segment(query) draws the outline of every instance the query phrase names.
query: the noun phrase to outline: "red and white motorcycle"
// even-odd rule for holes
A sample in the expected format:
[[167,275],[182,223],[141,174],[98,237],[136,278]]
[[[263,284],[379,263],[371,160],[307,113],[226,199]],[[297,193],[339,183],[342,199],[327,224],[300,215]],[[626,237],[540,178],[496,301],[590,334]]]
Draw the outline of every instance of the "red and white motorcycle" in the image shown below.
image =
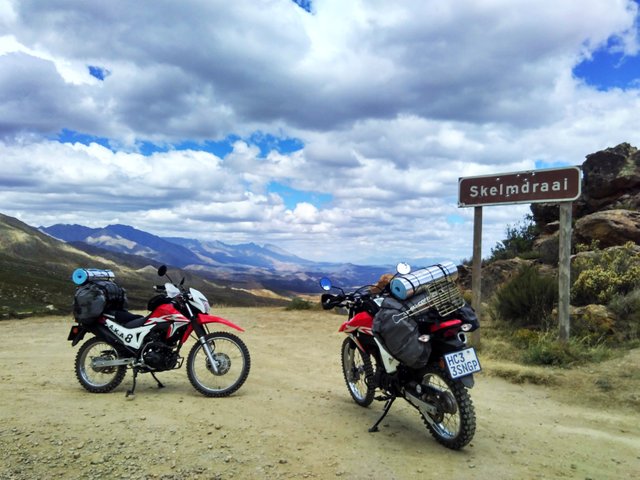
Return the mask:
[[167,274],[166,265],[158,269],[158,276],[166,276],[169,282],[154,288],[161,293],[148,301],[151,313],[145,316],[134,314],[126,310],[126,294],[114,281],[110,270],[77,269],[72,278],[78,285],[74,302],[74,315],[77,323],[72,326],[68,339],[74,347],[89,333],[94,335],[81,345],[75,360],[76,378],[87,391],[94,393],[107,393],[121,384],[129,367],[133,372],[133,386],[126,392],[127,397],[135,393],[137,374],[150,372],[160,388],[164,387],[155,374],[159,372],[180,368],[184,360],[179,351],[192,335],[196,340],[188,355],[186,368],[189,380],[197,391],[208,397],[222,397],[230,395],[239,389],[247,379],[250,368],[250,355],[247,347],[237,335],[223,331],[209,332],[209,326],[225,326],[243,332],[242,328],[228,320],[210,314],[210,306],[206,297],[197,289],[184,287],[184,279],[176,286]]
[[369,431],[374,433],[397,397],[404,398],[419,411],[427,429],[438,442],[450,449],[461,449],[472,440],[476,427],[475,410],[468,391],[474,384],[473,373],[480,371],[480,365],[474,349],[467,344],[466,334],[478,328],[479,324],[475,313],[463,300],[453,281],[458,273],[453,264],[443,269],[440,265],[432,267],[429,279],[412,292],[410,297],[398,302],[398,295],[406,297],[406,287],[419,285],[415,278],[405,282],[411,272],[407,264],[399,264],[398,272],[390,284],[379,290],[368,284],[349,293],[332,285],[330,279],[324,278],[319,282],[324,290],[336,292],[322,294],[321,303],[324,309],[347,308],[348,318],[338,330],[347,335],[341,346],[341,361],[344,378],[352,399],[360,406],[367,407],[375,400],[386,401],[382,414]]

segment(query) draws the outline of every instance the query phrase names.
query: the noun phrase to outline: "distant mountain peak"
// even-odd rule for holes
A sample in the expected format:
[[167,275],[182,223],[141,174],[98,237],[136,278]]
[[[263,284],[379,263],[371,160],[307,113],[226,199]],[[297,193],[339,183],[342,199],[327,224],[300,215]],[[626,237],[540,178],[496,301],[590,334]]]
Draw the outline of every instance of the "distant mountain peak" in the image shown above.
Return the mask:
[[257,278],[270,279],[290,290],[294,290],[304,284],[305,291],[315,291],[317,287],[317,277],[325,275],[334,275],[343,286],[371,283],[385,270],[380,267],[316,262],[299,257],[274,244],[261,245],[255,242],[233,245],[216,240],[204,241],[186,238],[164,238],[137,229],[128,225],[114,224],[101,228],[91,228],[78,225],[66,225],[59,224],[48,227],[39,227],[41,231],[64,241],[84,244],[122,254],[123,253],[148,258],[155,262],[199,272],[206,272],[215,277],[229,279],[233,278],[243,282],[252,281]]

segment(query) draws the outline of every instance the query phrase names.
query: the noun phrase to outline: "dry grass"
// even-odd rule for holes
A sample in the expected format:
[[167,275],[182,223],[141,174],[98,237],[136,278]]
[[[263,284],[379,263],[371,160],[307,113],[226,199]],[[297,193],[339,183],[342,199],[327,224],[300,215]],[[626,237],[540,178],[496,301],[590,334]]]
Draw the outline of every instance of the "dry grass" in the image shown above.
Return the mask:
[[568,368],[547,367],[522,365],[502,359],[497,359],[490,354],[481,358],[484,372],[489,375],[505,379],[515,384],[525,383],[549,387],[550,394],[561,401],[595,407],[599,405],[636,411],[640,410],[640,347],[626,352],[618,352],[616,358],[599,363],[594,363]]

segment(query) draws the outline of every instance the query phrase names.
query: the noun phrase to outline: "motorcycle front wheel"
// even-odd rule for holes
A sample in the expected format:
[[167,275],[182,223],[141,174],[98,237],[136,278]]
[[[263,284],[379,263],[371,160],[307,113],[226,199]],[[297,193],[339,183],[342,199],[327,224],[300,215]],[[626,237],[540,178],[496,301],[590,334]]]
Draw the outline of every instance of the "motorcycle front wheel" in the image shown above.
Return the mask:
[[210,347],[218,370],[213,368],[201,342],[197,341],[190,351],[187,361],[187,375],[193,387],[199,392],[208,397],[222,397],[229,396],[240,388],[247,379],[250,368],[250,357],[248,349],[241,339],[233,334],[225,332],[208,333],[204,338],[206,342]]
[[476,418],[473,404],[466,388],[458,381],[453,380],[446,371],[436,366],[428,366],[423,377],[422,385],[428,388],[428,402],[437,406],[437,414],[429,414],[422,412],[422,418],[431,435],[441,444],[448,448],[455,450],[461,449],[471,441],[474,435],[476,426]]
[[341,362],[345,381],[352,398],[359,405],[363,407],[369,406],[373,402],[375,391],[375,386],[373,381],[374,373],[371,357],[368,353],[363,353],[348,336],[343,342],[341,350]]
[[95,393],[106,393],[111,391],[117,387],[123,380],[126,374],[126,365],[110,366],[96,366],[94,362],[100,360],[106,361],[111,360],[115,360],[119,358],[119,354],[113,346],[105,341],[96,337],[92,337],[85,342],[80,348],[76,356],[75,363],[75,370],[77,379],[84,388],[90,392]]

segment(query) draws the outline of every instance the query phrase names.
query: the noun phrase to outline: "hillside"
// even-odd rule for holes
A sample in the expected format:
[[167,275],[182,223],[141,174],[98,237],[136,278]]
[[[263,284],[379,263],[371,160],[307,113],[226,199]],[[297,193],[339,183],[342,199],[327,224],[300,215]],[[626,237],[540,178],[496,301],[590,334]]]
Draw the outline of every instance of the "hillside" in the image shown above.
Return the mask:
[[[159,263],[136,256],[118,254],[93,247],[87,251],[80,250],[73,245],[58,240],[14,218],[0,214],[0,311],[0,319],[24,316],[46,312],[58,314],[70,314],[75,287],[71,280],[71,274],[77,267],[105,268],[113,270],[119,283],[127,290],[131,308],[145,308],[147,300],[153,295],[152,286],[159,282],[155,271]],[[251,306],[256,305],[274,305],[283,304],[285,300],[255,295],[248,292],[214,284],[191,272],[174,270],[174,277],[185,276],[194,287],[203,291],[214,304]]]

